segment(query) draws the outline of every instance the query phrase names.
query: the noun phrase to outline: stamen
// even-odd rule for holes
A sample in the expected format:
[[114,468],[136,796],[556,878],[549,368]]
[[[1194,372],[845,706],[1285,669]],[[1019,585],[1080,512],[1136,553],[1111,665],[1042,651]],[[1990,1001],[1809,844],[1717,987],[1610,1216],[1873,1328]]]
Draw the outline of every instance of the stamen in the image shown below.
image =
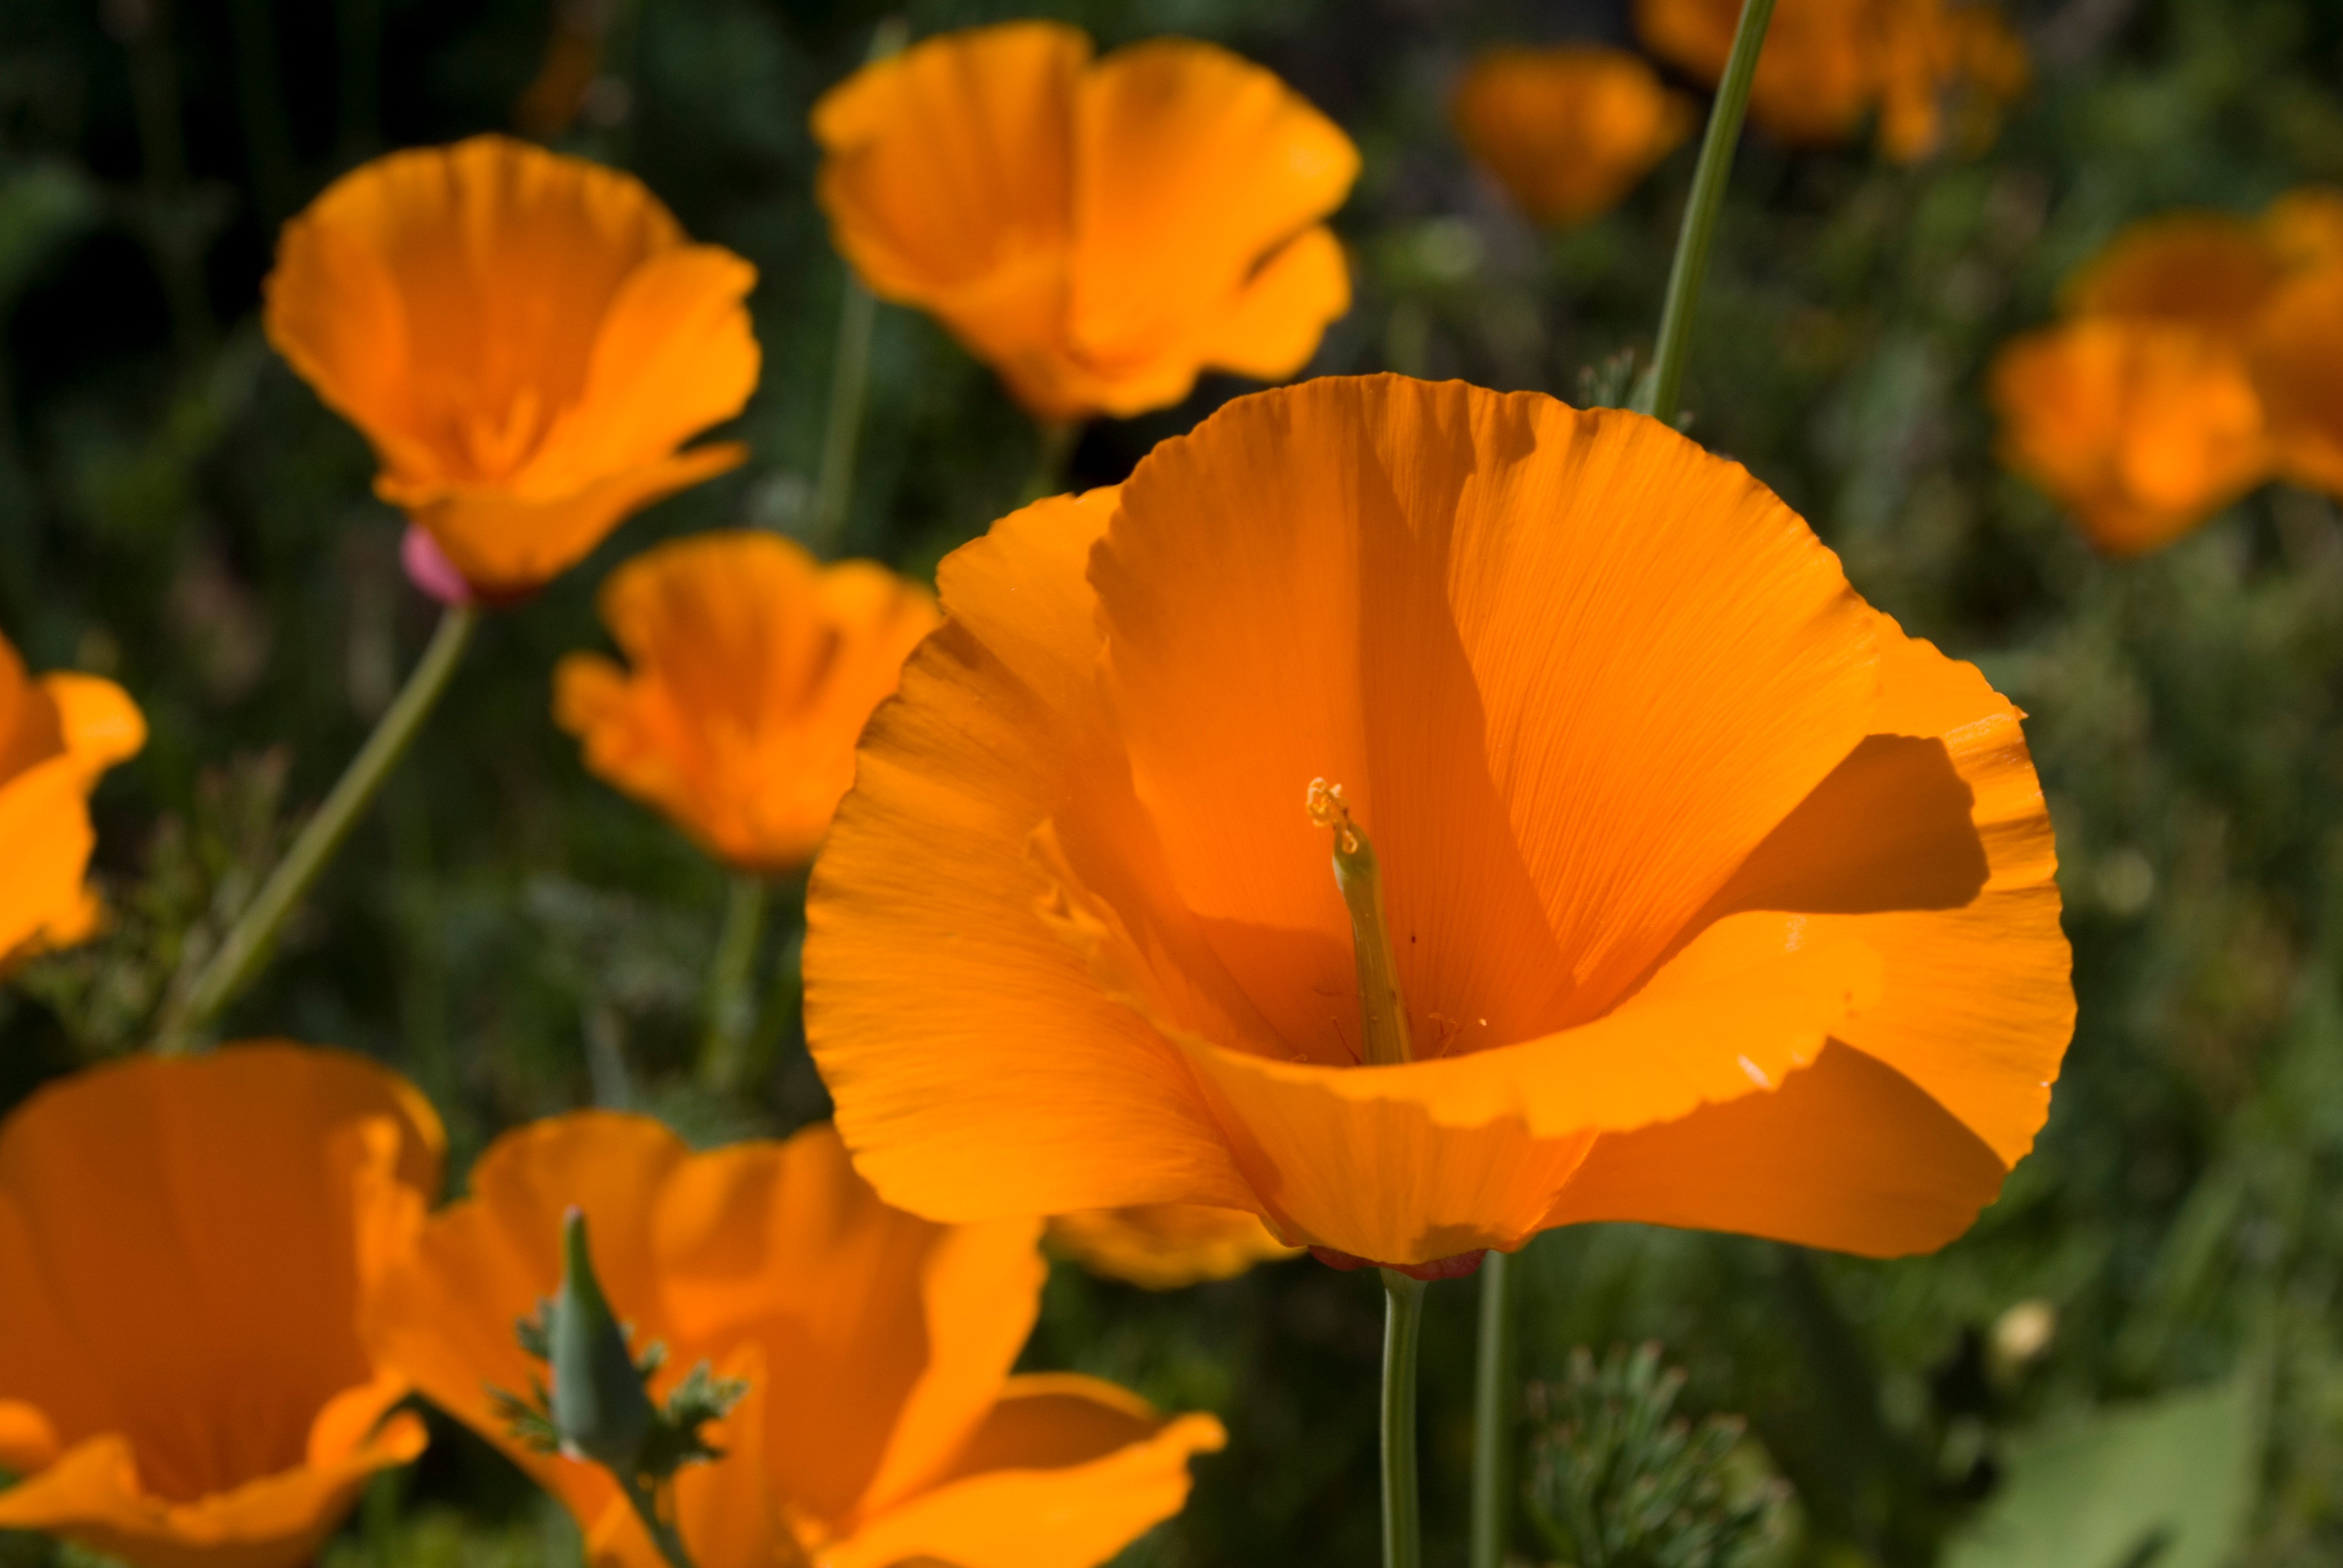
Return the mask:
[[1402,993],[1381,892],[1379,866],[1371,842],[1352,818],[1341,787],[1321,778],[1310,783],[1305,808],[1313,825],[1332,830],[1334,877],[1350,915],[1353,940],[1357,987],[1367,1063],[1393,1066],[1413,1060],[1409,1018]]

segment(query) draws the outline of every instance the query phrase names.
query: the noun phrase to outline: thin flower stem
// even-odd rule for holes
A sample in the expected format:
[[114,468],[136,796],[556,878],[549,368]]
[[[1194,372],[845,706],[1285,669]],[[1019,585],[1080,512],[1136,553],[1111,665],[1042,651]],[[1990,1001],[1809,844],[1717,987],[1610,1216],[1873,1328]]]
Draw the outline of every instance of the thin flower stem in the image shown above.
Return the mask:
[[[878,301],[861,283],[850,265],[846,265],[820,460],[809,520],[809,542],[817,555],[828,557],[838,549],[849,518],[856,459],[866,406],[870,357]],[[882,19],[874,30],[866,60],[874,63],[901,51],[909,38],[909,21],[899,15]]]
[[156,1049],[185,1050],[263,968],[281,927],[333,857],[403,756],[446,689],[478,625],[480,612],[473,606],[448,607],[417,667],[317,812],[307,822],[190,988],[185,1003],[161,1028]]
[[1381,1429],[1383,1568],[1422,1568],[1422,1540],[1417,1452],[1417,1362],[1425,1282],[1393,1270],[1378,1271],[1386,1294],[1387,1310],[1383,1355]]
[[754,989],[756,960],[767,903],[767,885],[760,876],[742,870],[732,878],[722,930],[710,971],[706,1001],[706,1028],[700,1060],[700,1080],[709,1089],[729,1092],[740,1088],[749,1064],[747,1050],[756,1024]]
[[1493,1249],[1486,1254],[1480,1270],[1480,1319],[1474,1384],[1473,1451],[1470,1498],[1469,1568],[1500,1568],[1504,1557],[1511,1511],[1511,1465],[1513,1432],[1514,1259]]
[[1074,420],[1037,420],[1038,444],[1035,464],[1021,495],[1019,505],[1023,506],[1062,492],[1067,466],[1077,444],[1081,427]]
[[669,1568],[695,1568],[677,1530],[659,1516],[654,1497],[639,1480],[628,1476],[616,1468],[607,1467]]
[[1670,274],[1654,363],[1636,401],[1636,409],[1672,425],[1678,415],[1689,337],[1707,268],[1714,232],[1720,214],[1759,57],[1775,0],[1745,0],[1731,53],[1714,103]]

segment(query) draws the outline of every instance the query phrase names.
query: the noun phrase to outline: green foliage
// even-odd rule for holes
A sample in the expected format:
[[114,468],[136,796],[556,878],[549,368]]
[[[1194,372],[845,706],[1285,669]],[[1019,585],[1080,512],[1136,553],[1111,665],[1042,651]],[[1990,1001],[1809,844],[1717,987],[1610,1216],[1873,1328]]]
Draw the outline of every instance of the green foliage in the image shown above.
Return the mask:
[[1991,1505],[1949,1546],[1945,1568],[2219,1568],[2231,1561],[2244,1536],[2258,1481],[2260,1434],[2258,1380],[2246,1373],[2221,1384],[2131,1407],[2115,1407],[2027,1434],[2009,1448],[2006,1480]]
[[1532,1517],[1562,1563],[1573,1568],[1740,1568],[1759,1555],[1779,1533],[1785,1489],[1736,1461],[1745,1442],[1745,1426],[1738,1419],[1711,1416],[1695,1425],[1673,1413],[1685,1374],[1662,1366],[1659,1347],[1647,1343],[1633,1351],[1615,1345],[1599,1365],[1583,1346],[1574,1351],[1563,1382],[1532,1387],[1531,1408],[1535,1432],[1527,1488]]

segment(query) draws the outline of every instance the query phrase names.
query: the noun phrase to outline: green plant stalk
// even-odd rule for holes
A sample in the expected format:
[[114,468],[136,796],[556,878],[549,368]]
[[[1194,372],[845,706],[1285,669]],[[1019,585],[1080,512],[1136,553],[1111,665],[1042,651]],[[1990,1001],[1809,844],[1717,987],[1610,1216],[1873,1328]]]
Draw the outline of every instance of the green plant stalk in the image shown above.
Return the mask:
[[1417,1446],[1417,1364],[1425,1282],[1389,1268],[1378,1271],[1386,1294],[1386,1324],[1383,1351],[1381,1430],[1383,1568],[1421,1568],[1423,1555]]
[[1480,1316],[1474,1384],[1473,1465],[1470,1493],[1469,1568],[1502,1568],[1512,1512],[1511,1479],[1513,1433],[1514,1294],[1513,1257],[1492,1249],[1480,1268]]
[[1078,443],[1081,427],[1079,421],[1043,419],[1036,421],[1038,442],[1034,466],[1020,495],[1020,508],[1063,492],[1066,467]]
[[[853,487],[855,463],[866,407],[870,364],[878,303],[848,264],[843,266],[843,288],[821,454],[809,520],[809,541],[817,555],[828,557],[837,549],[847,524]],[[877,24],[865,60],[873,64],[900,52],[910,37],[907,19],[892,15]]]
[[639,1480],[611,1468],[607,1471],[617,1480],[621,1491],[669,1568],[695,1568],[677,1530],[660,1517],[652,1493]]
[[236,998],[264,965],[281,927],[350,833],[442,697],[479,621],[477,606],[448,607],[417,665],[315,815],[310,819],[191,987],[184,1008],[162,1030],[159,1049],[183,1049]]
[[1728,183],[1759,57],[1775,7],[1775,0],[1745,0],[1731,53],[1713,106],[1671,269],[1653,366],[1635,405],[1638,410],[1672,425],[1678,415],[1690,333],[1707,269],[1713,238]]
[[767,903],[767,885],[762,876],[741,870],[733,875],[724,920],[710,971],[706,1000],[706,1026],[700,1059],[700,1079],[706,1087],[724,1093],[739,1088],[749,1065],[748,1046],[758,1020],[753,981]]

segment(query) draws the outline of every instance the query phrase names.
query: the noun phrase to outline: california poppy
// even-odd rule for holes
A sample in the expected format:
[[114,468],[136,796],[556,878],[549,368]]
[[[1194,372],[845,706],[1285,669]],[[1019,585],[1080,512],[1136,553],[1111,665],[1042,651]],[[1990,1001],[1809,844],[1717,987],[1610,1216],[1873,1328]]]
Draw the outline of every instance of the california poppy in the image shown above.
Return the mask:
[[2328,377],[2322,347],[2342,299],[2330,281],[2343,273],[2343,196],[2311,188],[2280,198],[2257,221],[2210,212],[2173,212],[2131,226],[2069,280],[2061,294],[2067,322],[2018,338],[2004,348],[1992,371],[1992,398],[2002,423],[2002,458],[2066,504],[2094,544],[2112,555],[2135,554],[2167,544],[2278,473],[2343,488],[2343,465],[2326,455],[2317,407]]
[[[1285,1241],[1432,1272],[1560,1223],[1613,1218],[1730,1230],[1882,1256],[1939,1246],[1990,1200],[2042,1122],[2073,1016],[2049,824],[2013,709],[1977,676],[1865,606],[1804,523],[1745,472],[1644,417],[1381,376],[1318,381],[1238,400],[1152,452],[1122,487],[1029,507],[943,563],[944,620],[865,733],[860,770],[813,876],[807,962],[809,1039],[859,1168],[890,1201],[942,1220],[1171,1201],[1252,1210]],[[1381,865],[1380,947],[1347,912],[1329,857],[1365,843]],[[1415,1043],[1390,1066],[1364,1062],[1383,1027],[1361,998],[1361,950],[1388,980]]]
[[1665,88],[1644,59],[1624,51],[1591,45],[1544,49],[1496,48],[1477,57],[1458,85],[1453,111],[1459,136],[1474,158],[1492,173],[1532,218],[1564,225],[1584,221],[1614,206],[1654,166],[1689,135],[1695,121],[1690,102]]
[[868,561],[821,567],[801,547],[773,534],[743,531],[709,533],[659,547],[622,565],[603,586],[601,615],[631,664],[631,672],[596,654],[570,654],[556,669],[556,720],[582,739],[591,771],[665,812],[716,857],[738,868],[774,873],[809,859],[853,774],[855,740],[873,708],[894,690],[904,658],[937,621],[932,598],[922,588]]
[[746,452],[734,443],[678,450],[690,436],[739,412],[757,382],[759,357],[743,300],[756,275],[743,259],[719,247],[690,244],[668,211],[632,176],[498,136],[479,136],[451,146],[395,153],[347,174],[286,226],[264,297],[268,338],[325,401],[365,433],[380,460],[376,493],[405,512],[482,598],[522,594],[575,563],[633,510],[739,464]]
[[1300,1250],[1280,1242],[1253,1212],[1182,1204],[1158,1204],[1087,1211],[1051,1218],[1046,1233],[1051,1246],[1094,1272],[1151,1290],[1168,1290],[1242,1274],[1259,1262],[1295,1256]]
[[[1958,0],[1779,0],[1760,59],[1749,105],[1749,116],[1772,134],[1796,146],[1844,141],[1875,111],[1880,146],[1892,158],[1908,162],[1931,154],[1944,140],[1945,105],[1948,96],[1966,95],[1974,105],[1988,109],[2021,93],[2030,74],[2024,45],[1995,8]],[[1635,24],[1645,43],[1662,56],[1711,82],[1722,75],[1742,8],[1741,0],[1636,0]]]
[[15,647],[0,634],[0,970],[32,950],[71,944],[92,933],[101,907],[85,885],[85,871],[96,840],[85,801],[105,769],[139,751],[146,737],[143,716],[124,692],[109,680],[65,671],[31,679]]
[[46,1531],[147,1568],[286,1568],[309,1561],[373,1472],[412,1460],[426,1443],[421,1422],[394,1410],[407,1385],[372,1362],[359,1343],[355,1314],[362,1290],[411,1243],[437,1183],[444,1140],[431,1108],[405,1081],[356,1056],[284,1044],[255,1044],[197,1058],[142,1057],[89,1070],[39,1091],[0,1127],[0,1468],[23,1477],[0,1495],[0,1529]]
[[1101,413],[1126,416],[1179,402],[1206,367],[1268,379],[1292,375],[1311,358],[1325,326],[1349,307],[1348,273],[1339,244],[1320,221],[1342,203],[1359,168],[1348,137],[1270,73],[1212,45],[1170,38],[1132,45],[1093,62],[1089,38],[1069,26],[1021,22],[942,35],[862,69],[816,104],[812,128],[826,155],[816,188],[837,245],[874,294],[929,311],[999,374],[1036,417],[1064,421]]
[[1165,1420],[1122,1390],[1083,1376],[1010,1372],[1034,1319],[1043,1271],[1032,1220],[941,1227],[887,1208],[855,1175],[828,1127],[696,1155],[653,1121],[584,1111],[528,1126],[497,1141],[473,1171],[470,1196],[432,1219],[411,1261],[388,1275],[367,1309],[373,1342],[437,1402],[495,1442],[577,1514],[594,1563],[654,1565],[657,1553],[605,1472],[527,1449],[508,1432],[488,1390],[524,1390],[532,1372],[512,1330],[558,1282],[561,1217],[574,1204],[589,1221],[597,1272],[615,1312],[669,1352],[654,1395],[699,1364],[749,1383],[745,1400],[711,1432],[725,1458],[679,1473],[673,1502],[682,1539],[701,1568],[811,1561],[834,1568],[940,1561],[974,1568],[1087,1568],[1182,1505],[1190,1454],[1222,1443],[1219,1422],[1201,1414]]

